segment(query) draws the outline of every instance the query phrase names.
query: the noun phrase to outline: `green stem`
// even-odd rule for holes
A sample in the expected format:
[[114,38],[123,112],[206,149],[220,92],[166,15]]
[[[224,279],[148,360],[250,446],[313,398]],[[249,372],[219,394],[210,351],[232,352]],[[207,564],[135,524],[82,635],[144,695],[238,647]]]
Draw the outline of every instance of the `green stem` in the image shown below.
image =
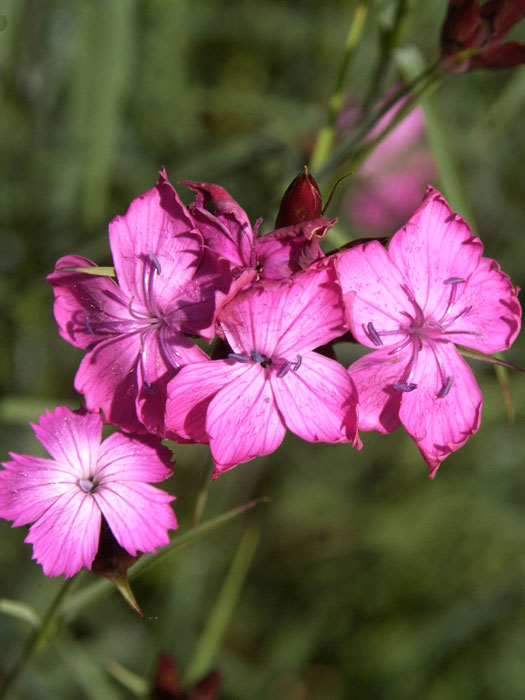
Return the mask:
[[[416,91],[419,99],[428,85],[432,84],[439,74],[440,61],[438,60],[413,79],[400,88],[385,102],[370,113],[343,142],[339,145],[317,173],[315,178],[319,181],[332,175],[346,161],[352,158],[361,141],[396,103],[411,92]],[[376,140],[376,145],[380,141]]]
[[328,113],[326,123],[319,132],[311,159],[310,168],[314,170],[319,168],[331,152],[336,135],[335,124],[340,113],[343,101],[343,91],[350,60],[361,39],[367,13],[367,3],[362,1],[356,8],[348,32],[343,57],[339,69],[334,90],[328,104]]
[[66,580],[49,607],[39,627],[32,633],[28,639],[23,652],[17,663],[6,676],[0,688],[0,698],[5,698],[9,690],[22,673],[27,664],[36,650],[49,634],[58,617],[57,613],[61,604],[75,579],[71,578]]

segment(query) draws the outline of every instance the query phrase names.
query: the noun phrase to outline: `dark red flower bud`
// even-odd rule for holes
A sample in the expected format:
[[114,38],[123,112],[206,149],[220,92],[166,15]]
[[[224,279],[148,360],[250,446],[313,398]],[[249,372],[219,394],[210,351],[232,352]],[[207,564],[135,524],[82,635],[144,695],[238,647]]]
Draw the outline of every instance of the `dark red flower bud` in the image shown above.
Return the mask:
[[525,15],[525,0],[489,0],[480,7],[479,0],[449,0],[449,5],[442,31],[441,42],[441,50],[443,63],[446,69],[452,72],[464,72],[478,68],[493,69],[513,67],[525,63],[525,46],[518,43],[502,44],[503,36]]
[[303,173],[299,174],[291,183],[285,192],[282,199],[275,224],[276,229],[295,225],[307,221],[321,217],[322,213],[322,200],[319,188],[313,176],[309,174],[306,165]]

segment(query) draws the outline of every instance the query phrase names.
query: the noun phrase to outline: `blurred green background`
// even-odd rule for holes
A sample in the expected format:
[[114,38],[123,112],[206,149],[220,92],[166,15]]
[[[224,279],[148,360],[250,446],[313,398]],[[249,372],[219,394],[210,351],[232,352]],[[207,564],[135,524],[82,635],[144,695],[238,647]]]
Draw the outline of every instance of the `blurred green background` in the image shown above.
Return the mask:
[[[117,678],[119,665],[148,680],[160,649],[173,653],[182,669],[201,676],[210,664],[223,674],[222,699],[344,700],[348,698],[503,700],[523,697],[525,644],[525,377],[512,373],[510,383],[516,421],[509,420],[494,369],[472,362],[485,399],[481,431],[445,461],[433,483],[414,444],[401,430],[390,436],[363,434],[364,449],[358,453],[347,446],[309,445],[290,435],[276,454],[239,467],[210,484],[203,520],[258,496],[272,499],[175,554],[168,563],[133,582],[136,595],[149,621],[137,619],[115,593],[89,606],[34,659],[13,698],[135,698]],[[39,453],[29,423],[47,406],[79,404],[71,384],[82,353],[59,339],[52,313],[52,293],[43,280],[59,256],[75,252],[110,265],[107,222],[124,211],[133,197],[154,185],[158,168],[164,164],[173,183],[182,178],[216,182],[227,188],[254,220],[261,215],[270,230],[283,190],[308,159],[325,116],[356,2],[336,0],[257,3],[253,0],[0,0],[1,161],[0,186],[1,459],[10,451]],[[449,79],[427,105],[439,173],[434,182],[484,241],[486,254],[497,259],[516,285],[525,286],[525,72],[524,68],[496,73],[478,72]],[[23,541],[25,532],[0,521],[0,597],[31,603],[41,614],[61,584],[44,578]],[[378,28],[391,20],[397,1],[369,2],[363,37],[349,67],[344,89],[349,103],[365,95],[379,57]],[[168,487],[174,492],[181,531],[190,527],[198,491],[209,467],[207,446],[175,447],[176,471]],[[436,59],[446,0],[409,4],[398,43],[416,48],[428,63]],[[19,657],[30,627],[24,621],[0,614],[1,674]],[[341,219],[331,243],[359,236],[345,212],[345,198],[359,180],[353,176],[344,183],[330,213]],[[232,615],[217,597],[247,527],[228,595],[234,599]],[[217,645],[205,628],[213,610],[225,613],[224,637]],[[525,341],[521,337],[505,356],[513,363],[525,365]],[[391,60],[384,67],[384,88],[399,79]],[[339,355],[345,363],[357,356],[355,347]]]

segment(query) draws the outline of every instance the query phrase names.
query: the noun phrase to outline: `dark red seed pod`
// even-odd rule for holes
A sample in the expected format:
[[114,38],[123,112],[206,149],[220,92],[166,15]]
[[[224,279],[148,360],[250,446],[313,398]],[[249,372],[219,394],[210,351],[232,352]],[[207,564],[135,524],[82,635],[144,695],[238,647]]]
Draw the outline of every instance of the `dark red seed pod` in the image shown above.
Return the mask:
[[309,174],[306,165],[304,171],[295,178],[284,193],[274,227],[277,229],[305,222],[322,216],[322,200],[319,188],[313,176]]

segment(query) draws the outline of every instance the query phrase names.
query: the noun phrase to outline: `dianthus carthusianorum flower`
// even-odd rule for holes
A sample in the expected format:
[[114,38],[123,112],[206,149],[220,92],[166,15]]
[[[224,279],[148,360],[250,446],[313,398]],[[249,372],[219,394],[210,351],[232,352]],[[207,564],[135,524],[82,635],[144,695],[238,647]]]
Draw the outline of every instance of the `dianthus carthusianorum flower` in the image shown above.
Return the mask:
[[219,319],[224,335],[232,350],[228,359],[193,363],[182,368],[168,386],[166,425],[184,438],[210,444],[216,474],[259,456],[275,451],[282,441],[287,428],[307,441],[350,442],[357,444],[357,417],[355,388],[347,372],[339,363],[313,351],[318,347],[345,333],[341,296],[332,264],[296,274],[292,279],[253,285],[251,289],[241,293],[221,310]]
[[118,216],[109,224],[109,237],[118,284],[111,278],[75,271],[75,268],[96,267],[91,261],[77,256],[67,256],[58,261],[54,272],[47,278],[55,293],[54,311],[61,336],[73,345],[88,350],[76,373],[75,388],[85,396],[89,410],[103,410],[108,421],[133,432],[151,431],[162,435],[166,385],[181,365],[203,359],[205,355],[186,335],[212,336],[216,294],[227,292],[231,280],[226,262],[216,264],[209,254],[203,263],[204,247],[202,236],[195,228],[191,217],[162,171],[157,186],[133,200],[125,216]]
[[106,521],[118,544],[134,556],[139,552],[151,552],[169,543],[168,530],[178,527],[170,503],[174,497],[147,483],[162,481],[171,475],[170,452],[157,438],[114,433],[101,443],[102,421],[98,414],[78,414],[65,407],[58,407],[52,412],[47,411],[33,427],[37,438],[51,455],[51,459],[10,453],[12,461],[5,462],[0,473],[0,517],[13,521],[13,527],[32,523],[25,541],[33,544],[33,557],[41,564],[46,575],[71,577],[83,567],[90,568],[98,549],[102,518]]
[[378,242],[373,241],[343,252],[337,264],[350,329],[357,341],[375,350],[350,366],[349,372],[358,389],[360,409],[359,428],[389,433],[402,424],[416,443],[434,476],[442,460],[462,445],[479,427],[482,402],[481,393],[470,369],[456,348],[455,343],[483,353],[491,353],[508,349],[519,332],[521,313],[516,290],[495,261],[482,256],[483,246],[462,218],[452,212],[441,194],[429,186],[423,202],[410,219],[392,238],[387,251]]

